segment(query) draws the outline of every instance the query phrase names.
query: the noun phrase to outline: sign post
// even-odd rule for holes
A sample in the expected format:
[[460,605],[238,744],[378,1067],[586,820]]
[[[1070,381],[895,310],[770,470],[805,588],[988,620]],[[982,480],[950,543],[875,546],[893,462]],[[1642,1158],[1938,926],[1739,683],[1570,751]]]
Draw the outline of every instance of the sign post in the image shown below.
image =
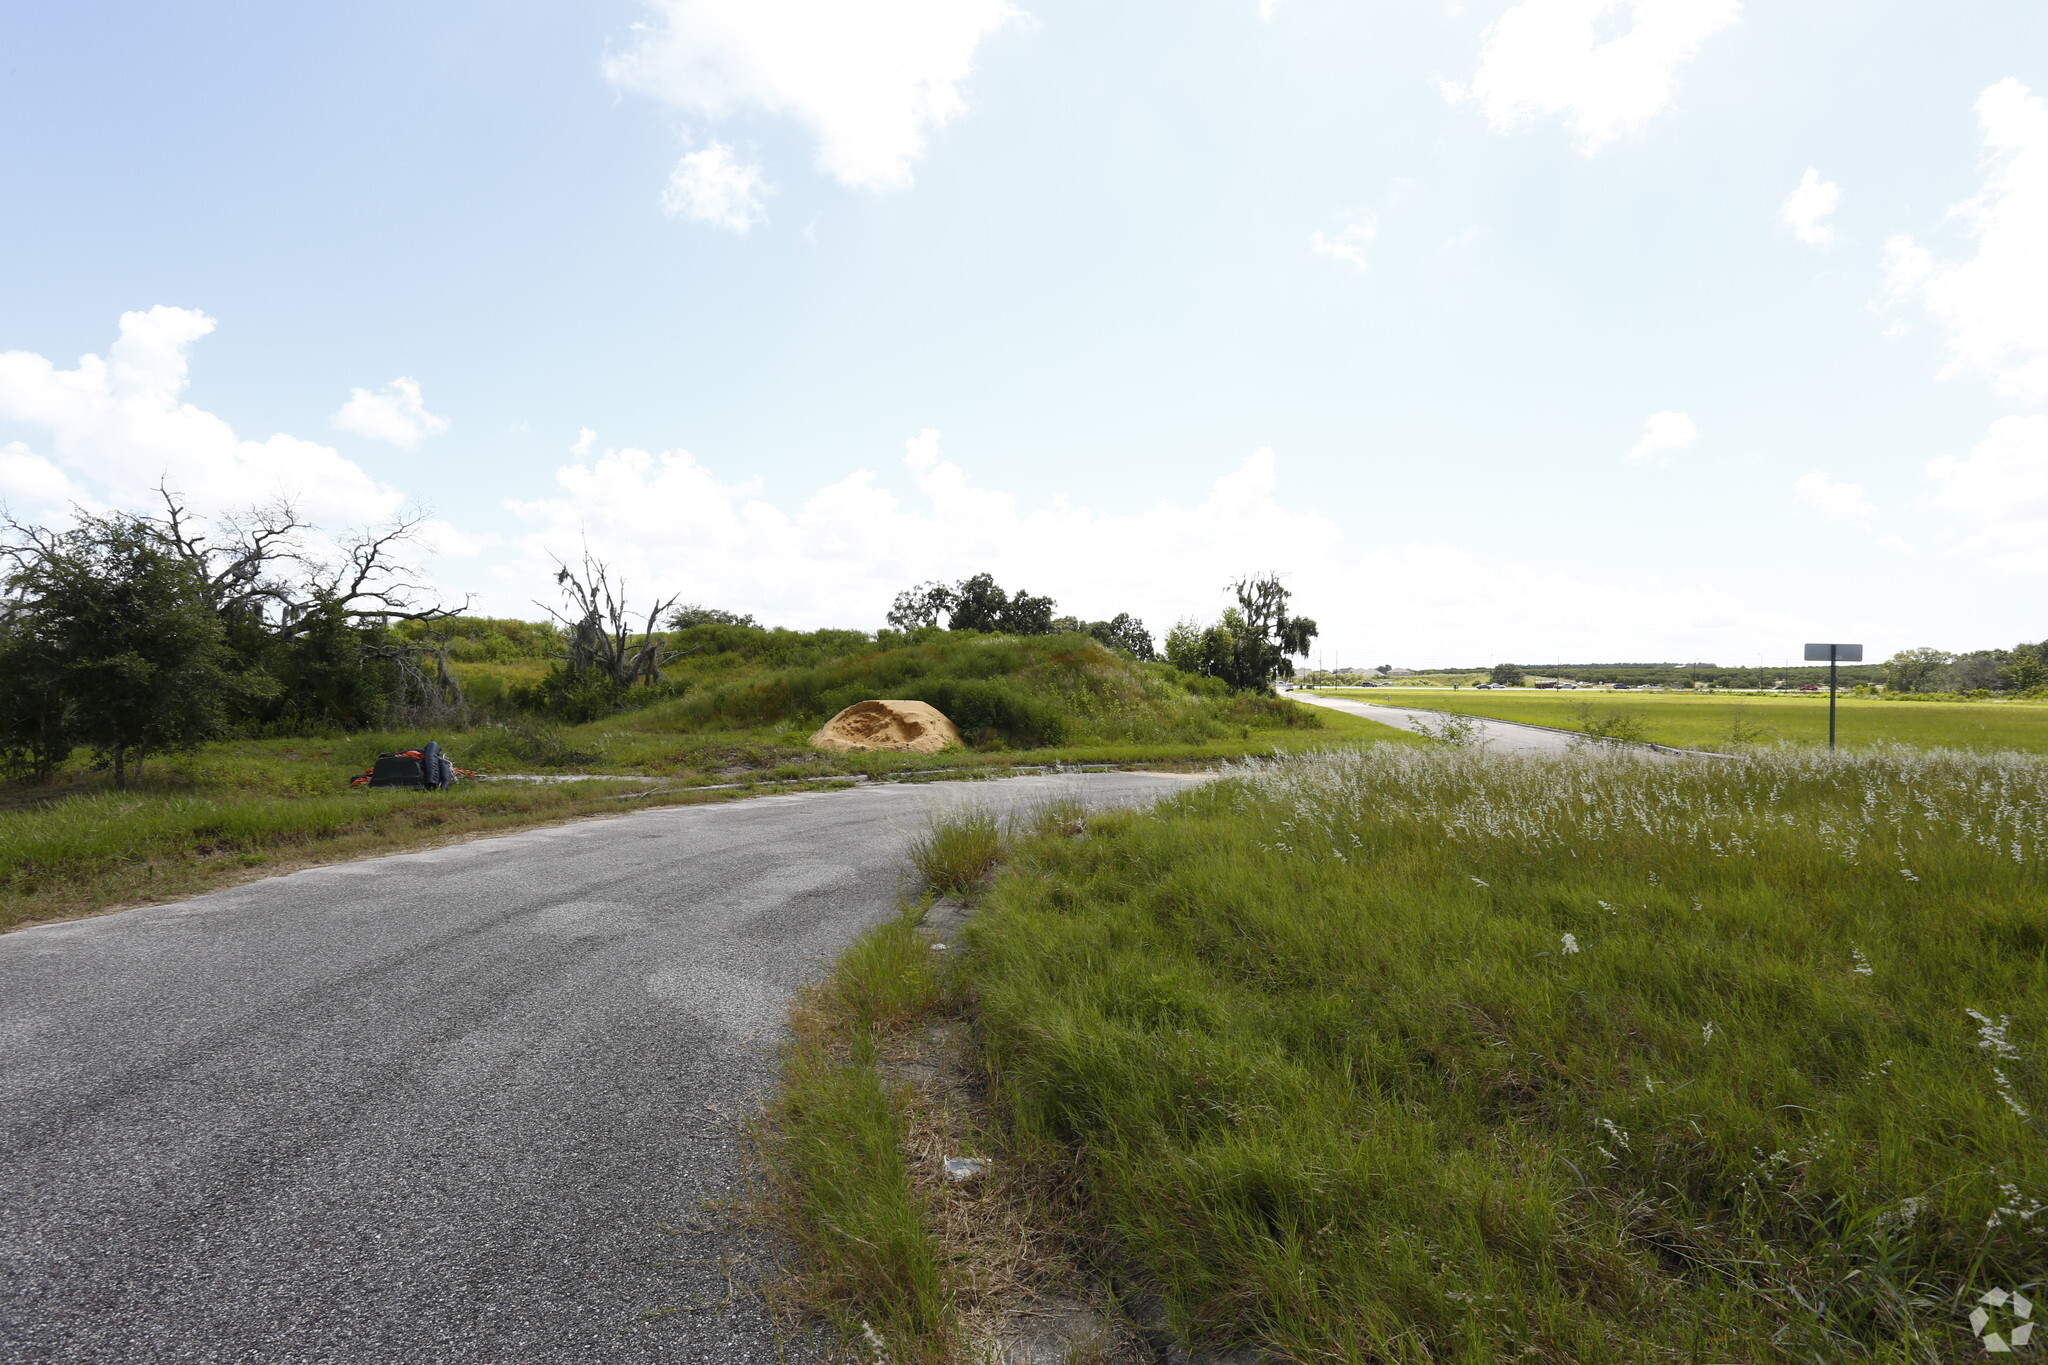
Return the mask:
[[1806,643],[1804,657],[1808,661],[1825,661],[1829,663],[1829,718],[1828,745],[1831,750],[1836,747],[1836,700],[1838,677],[1838,663],[1843,662],[1861,662],[1863,658],[1862,644],[1834,643]]

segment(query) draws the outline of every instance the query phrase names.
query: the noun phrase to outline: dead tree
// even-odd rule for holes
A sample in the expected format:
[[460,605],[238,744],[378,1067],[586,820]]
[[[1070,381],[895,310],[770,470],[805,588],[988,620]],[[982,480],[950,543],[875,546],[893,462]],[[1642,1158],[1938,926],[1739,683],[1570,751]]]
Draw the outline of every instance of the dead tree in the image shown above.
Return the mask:
[[167,545],[188,565],[217,614],[227,623],[252,625],[279,639],[290,639],[312,628],[323,609],[353,622],[432,621],[460,614],[469,603],[451,607],[421,601],[428,589],[416,580],[421,570],[402,559],[405,548],[417,544],[424,517],[411,516],[348,534],[324,554],[306,544],[316,529],[300,519],[289,501],[280,500],[222,520],[212,529],[199,522],[169,489],[159,485],[165,515],[150,520]]
[[397,684],[390,701],[392,722],[402,727],[417,726],[462,726],[472,718],[460,683],[448,665],[449,641],[444,635],[413,643],[384,643],[366,647],[363,655],[391,664]]
[[560,661],[572,680],[594,674],[621,688],[658,682],[663,667],[695,650],[674,650],[655,631],[656,622],[674,607],[679,595],[656,601],[644,614],[644,624],[636,631],[632,625],[641,615],[631,610],[623,581],[613,583],[609,568],[585,551],[579,571],[558,560],[557,584],[561,587],[568,609],[564,612],[537,602],[563,629],[568,643]]

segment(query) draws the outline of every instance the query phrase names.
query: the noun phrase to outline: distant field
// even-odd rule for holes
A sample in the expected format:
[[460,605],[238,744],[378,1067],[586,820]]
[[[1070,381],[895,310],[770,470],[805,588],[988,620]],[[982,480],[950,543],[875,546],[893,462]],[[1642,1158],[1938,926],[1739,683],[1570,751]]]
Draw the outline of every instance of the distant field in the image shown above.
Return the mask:
[[[1369,688],[1318,688],[1318,693],[1370,702],[1412,706],[1569,729],[1583,729],[1589,709],[1594,719],[1622,711],[1637,717],[1648,740],[1675,746],[1710,748],[1743,742],[1826,743],[1828,707],[1825,695],[1741,696],[1622,692],[1453,692],[1438,688]],[[2022,702],[1925,703],[1844,698],[1838,704],[1838,741],[1847,748],[1890,742],[1925,747],[2048,752],[2048,703]]]

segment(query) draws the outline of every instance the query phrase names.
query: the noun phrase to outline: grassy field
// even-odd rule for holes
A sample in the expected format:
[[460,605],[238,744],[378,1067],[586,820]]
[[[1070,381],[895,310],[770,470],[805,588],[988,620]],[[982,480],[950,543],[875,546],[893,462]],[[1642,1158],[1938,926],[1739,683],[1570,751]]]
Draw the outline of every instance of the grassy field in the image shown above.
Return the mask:
[[[149,760],[142,781],[118,793],[79,760],[52,786],[0,787],[0,928],[117,905],[193,894],[264,869],[402,848],[457,835],[616,810],[642,786],[463,784],[447,794],[351,791],[347,781],[380,754],[439,738],[457,764],[487,774],[567,774],[660,779],[664,789],[644,801],[688,800],[690,787],[932,771],[968,777],[1034,764],[1198,765],[1260,752],[1289,751],[1357,738],[1423,743],[1375,723],[1278,701],[1182,685],[1168,670],[1130,665],[1091,643],[1038,642],[1007,649],[976,636],[790,666],[767,661],[695,659],[703,689],[579,726],[555,726],[517,715],[454,732],[409,731],[320,738],[243,739],[212,744],[194,754]],[[970,746],[935,754],[826,755],[808,747],[807,738],[845,695],[916,695],[923,690],[982,720]],[[460,665],[530,682],[539,673],[533,661]]]
[[[1588,719],[1623,714],[1636,718],[1646,739],[1671,746],[1708,749],[1778,741],[1825,745],[1827,730],[1826,696],[1705,696],[1685,693],[1476,691],[1326,688],[1321,694],[1392,705],[1407,705],[1568,729],[1584,729]],[[1838,702],[1838,742],[1845,747],[1897,744],[1995,751],[2048,752],[2048,702],[1906,702],[1846,697]]]
[[1469,751],[1378,748],[1263,762],[1148,814],[1116,813],[1020,842],[969,929],[963,967],[1014,1148],[1082,1172],[1092,1233],[1112,1274],[1167,1298],[1182,1330],[1198,1342],[1258,1344],[1294,1361],[1798,1362],[1950,1360],[1980,1353],[1967,1318],[1983,1292],[2037,1282],[2048,1259],[2048,1051],[2048,765],[2016,754],[1763,752],[1723,763],[1675,765],[1593,754],[1508,764]]
[[645,784],[599,779],[561,784],[468,786],[445,793],[323,790],[270,795],[200,784],[184,787],[165,783],[123,792],[89,791],[0,811],[0,930],[129,904],[152,903],[188,896],[269,872],[416,847],[459,836],[498,832],[564,819],[617,813],[641,805],[724,799],[726,795],[675,788],[650,793]]

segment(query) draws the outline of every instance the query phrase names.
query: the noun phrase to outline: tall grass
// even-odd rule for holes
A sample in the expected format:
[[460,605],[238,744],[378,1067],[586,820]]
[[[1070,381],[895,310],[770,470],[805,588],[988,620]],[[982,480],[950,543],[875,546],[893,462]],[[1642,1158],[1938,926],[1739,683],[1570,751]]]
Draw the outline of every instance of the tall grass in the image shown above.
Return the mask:
[[1008,845],[1002,820],[988,810],[972,810],[932,821],[925,831],[913,838],[909,850],[910,861],[927,889],[938,895],[963,896],[975,891],[1000,862]]
[[792,1016],[793,1038],[784,1050],[781,1091],[759,1134],[768,1184],[763,1209],[797,1249],[795,1297],[802,1307],[833,1322],[844,1340],[878,1342],[899,1362],[944,1360],[954,1330],[946,1265],[928,1229],[927,1211],[906,1165],[903,1114],[876,1066],[878,1050],[891,1035],[951,1002],[948,977],[917,928],[919,909],[914,907],[857,938],[823,981],[805,992]]
[[[163,898],[200,891],[239,871],[298,854],[328,857],[359,856],[427,838],[619,809],[615,797],[640,790],[599,780],[547,786],[460,786],[446,793],[396,790],[348,791],[280,799],[278,793],[260,790],[243,793],[134,790],[71,796],[42,805],[0,810],[0,930],[26,920],[90,909],[123,900]],[[662,803],[695,798],[678,791],[648,798]]]
[[1021,1139],[1059,1143],[1083,1164],[1100,1235],[1132,1274],[1163,1294],[1193,1337],[1257,1343],[1302,1361],[1911,1361],[1978,1352],[1966,1317],[1982,1292],[2035,1282],[2048,1264],[2048,894],[2048,764],[2021,756],[1891,750],[1851,755],[1784,750],[1678,765],[1601,752],[1513,762],[1450,749],[1382,748],[1249,764],[1157,813],[1097,816],[1086,838],[1023,841],[970,928],[968,958],[992,1071]]

